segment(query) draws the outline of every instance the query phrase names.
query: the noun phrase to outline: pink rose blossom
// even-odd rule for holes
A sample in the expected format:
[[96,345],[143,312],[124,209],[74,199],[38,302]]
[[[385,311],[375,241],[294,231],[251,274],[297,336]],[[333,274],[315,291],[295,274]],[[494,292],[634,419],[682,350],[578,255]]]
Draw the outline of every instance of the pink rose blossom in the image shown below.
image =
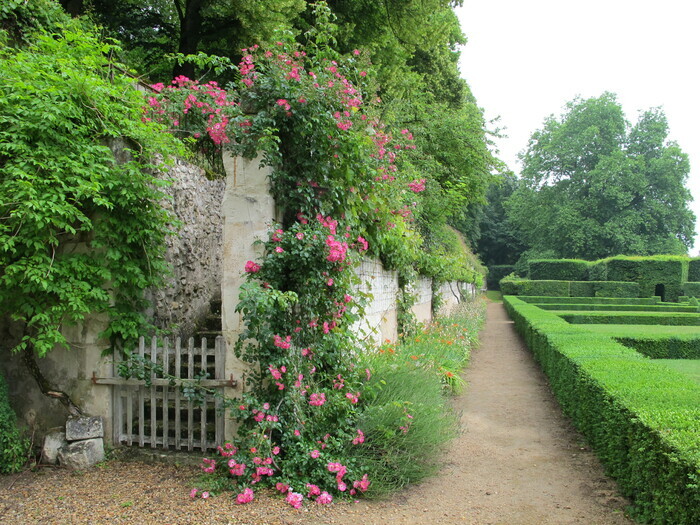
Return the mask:
[[246,488],[244,491],[236,496],[236,503],[239,504],[245,504],[250,502],[254,500],[254,494],[251,488]]
[[332,503],[333,499],[333,498],[328,492],[324,491],[316,498],[316,503],[319,504],[328,504]]
[[303,496],[302,494],[289,491],[285,499],[288,504],[294,508],[298,509],[302,507],[303,500]]
[[325,394],[323,393],[315,393],[310,395],[310,399],[309,404],[313,406],[322,406],[326,401]]
[[320,488],[316,485],[307,483],[305,487],[309,490],[308,495],[308,497],[311,498],[314,496],[317,496],[321,494],[321,492]]

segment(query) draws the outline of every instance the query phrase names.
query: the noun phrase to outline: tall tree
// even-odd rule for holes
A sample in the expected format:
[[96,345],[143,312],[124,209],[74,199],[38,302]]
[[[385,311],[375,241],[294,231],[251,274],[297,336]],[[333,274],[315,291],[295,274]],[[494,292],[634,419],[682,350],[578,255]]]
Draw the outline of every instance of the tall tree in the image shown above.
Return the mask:
[[523,164],[521,185],[508,200],[507,206],[509,219],[516,224],[525,243],[535,252],[554,252],[557,256],[593,259],[619,254],[686,253],[691,246],[694,233],[694,216],[687,204],[693,199],[685,184],[689,173],[688,159],[675,142],[668,142],[668,123],[662,110],[657,108],[643,112],[634,127],[625,121],[623,110],[613,93],[605,93],[599,97],[586,99],[578,98],[567,104],[565,112],[558,118],[551,116],[546,120],[542,129],[534,132],[521,159]]

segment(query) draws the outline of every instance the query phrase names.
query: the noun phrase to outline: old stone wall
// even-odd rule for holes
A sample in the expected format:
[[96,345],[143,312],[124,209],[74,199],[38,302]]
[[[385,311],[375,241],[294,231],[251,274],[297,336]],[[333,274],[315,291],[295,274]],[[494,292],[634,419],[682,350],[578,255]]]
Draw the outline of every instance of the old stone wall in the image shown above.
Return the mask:
[[365,306],[365,317],[355,325],[354,329],[364,337],[371,337],[377,344],[387,340],[395,341],[398,336],[397,309],[397,300],[399,288],[398,283],[398,276],[396,272],[385,270],[379,260],[364,260],[355,270],[361,281],[360,291],[371,294],[371,301]]
[[168,239],[168,250],[166,258],[172,267],[173,272],[162,289],[152,292],[153,309],[150,313],[158,327],[174,329],[174,335],[186,336],[192,335],[198,322],[208,313],[210,302],[221,298],[222,263],[223,221],[221,208],[225,187],[225,180],[209,180],[202,169],[178,159],[169,174],[173,182],[165,191],[172,199],[165,202],[165,207],[171,209],[180,223],[180,229]]

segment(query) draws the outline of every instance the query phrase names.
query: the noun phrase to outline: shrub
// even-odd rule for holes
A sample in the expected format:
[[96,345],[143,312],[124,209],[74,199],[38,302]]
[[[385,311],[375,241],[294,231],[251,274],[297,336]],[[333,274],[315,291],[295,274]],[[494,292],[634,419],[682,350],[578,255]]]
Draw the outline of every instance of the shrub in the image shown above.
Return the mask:
[[588,331],[585,327],[568,325],[551,312],[547,312],[513,297],[503,300],[519,331],[549,378],[550,384],[562,407],[598,454],[610,475],[616,479],[622,492],[633,499],[632,513],[642,522],[691,524],[700,523],[700,458],[697,453],[700,448],[700,385],[688,378],[650,360],[614,341],[608,336]]
[[589,268],[591,264],[589,261],[574,259],[535,259],[528,262],[528,278],[535,280],[555,280],[578,281],[587,281],[589,276]]
[[536,281],[509,276],[501,280],[500,284],[503,295],[551,296],[562,297],[569,297],[569,281],[564,281],[542,280]]
[[623,282],[613,281],[599,282],[601,281],[593,283],[596,298],[597,297],[624,298],[633,298],[640,297],[640,285],[635,282]]
[[700,297],[700,282],[687,282],[683,284],[683,292],[686,296],[691,297]]
[[8,388],[3,375],[0,373],[0,473],[5,474],[19,471],[25,463],[27,459],[29,450],[29,442],[21,434],[16,423],[16,416],[9,403],[8,394]]
[[678,296],[682,295],[682,284],[687,281],[689,258],[680,256],[666,256],[634,257],[618,256],[604,260],[607,268],[607,280],[614,281],[638,282],[640,289],[639,296],[652,296],[657,295],[657,285],[663,285],[663,300],[670,301],[677,301]]
[[700,339],[696,338],[660,337],[616,337],[615,340],[626,346],[635,350],[644,355],[653,359],[700,359]]
[[700,282],[700,258],[694,258],[689,260],[687,280],[691,282]]

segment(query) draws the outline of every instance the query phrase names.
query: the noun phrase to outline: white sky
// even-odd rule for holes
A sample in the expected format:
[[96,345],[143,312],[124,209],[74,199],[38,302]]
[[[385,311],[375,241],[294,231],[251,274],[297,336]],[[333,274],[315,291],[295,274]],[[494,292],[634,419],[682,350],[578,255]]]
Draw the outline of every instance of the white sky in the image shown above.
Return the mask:
[[[687,182],[695,201],[690,205],[698,219],[696,231],[700,232],[700,89],[700,3],[693,0],[588,0],[581,2],[561,0],[464,0],[464,6],[457,9],[463,31],[469,40],[462,50],[461,69],[487,119],[498,116],[508,138],[499,141],[500,156],[515,173],[520,171],[515,155],[525,148],[530,134],[541,127],[545,118],[552,114],[561,115],[565,103],[580,95],[585,98],[601,95],[605,91],[616,93],[629,121],[636,122],[639,111],[658,106],[663,107],[669,123],[669,136],[690,156],[691,172]],[[700,237],[690,252],[695,255],[700,248]]]

